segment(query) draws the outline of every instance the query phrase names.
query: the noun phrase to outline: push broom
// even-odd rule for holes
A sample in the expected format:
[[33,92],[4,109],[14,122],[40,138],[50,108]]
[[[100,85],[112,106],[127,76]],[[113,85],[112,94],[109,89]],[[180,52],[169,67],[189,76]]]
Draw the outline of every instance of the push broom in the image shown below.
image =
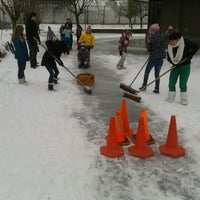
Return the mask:
[[[146,86],[147,87],[159,79],[166,74],[172,70],[177,66],[175,65],[173,66],[166,71],[155,79],[146,85],[144,86],[138,91],[136,91],[136,89],[134,94],[128,93],[125,92],[123,96],[124,97],[128,98],[136,102],[140,102],[141,101],[141,97],[136,95],[138,95],[138,93],[139,93],[144,90],[145,90]],[[184,60],[181,62],[184,62],[185,58]]]
[[[92,93],[92,89],[88,86],[85,86],[83,82],[78,78],[77,79],[76,75],[63,64],[62,67],[63,67],[76,79],[83,88],[86,93],[90,94]],[[40,45],[47,51],[50,53],[47,48],[47,47],[37,40],[38,39],[34,37],[34,38],[38,43]],[[55,60],[58,64],[62,64],[60,60],[55,57],[57,56],[55,56],[51,54],[50,54]]]
[[[173,70],[176,66],[177,65],[174,65],[166,71],[155,79],[146,85],[142,87],[139,91],[135,90],[135,94],[134,91],[131,95],[131,93],[127,93],[125,92],[123,96],[137,102],[140,102],[141,101],[141,97],[137,96],[139,92],[143,91],[143,90],[156,81],[169,72]],[[186,58],[182,60],[178,63],[178,64],[182,63],[188,59]]]
[[148,58],[140,69],[139,71],[133,80],[130,84],[131,85],[127,85],[123,83],[120,83],[120,88],[130,93],[136,94],[135,93],[138,91],[136,90],[131,87],[133,83],[134,83],[136,79],[139,75],[145,66],[149,59],[150,58]]

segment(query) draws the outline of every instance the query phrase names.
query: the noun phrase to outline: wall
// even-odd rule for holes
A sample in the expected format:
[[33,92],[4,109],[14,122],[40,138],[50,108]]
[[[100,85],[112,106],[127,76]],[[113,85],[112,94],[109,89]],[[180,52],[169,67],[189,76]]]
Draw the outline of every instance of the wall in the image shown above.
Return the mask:
[[182,33],[184,36],[188,36],[194,40],[199,40],[200,42],[200,28],[199,24],[200,14],[199,10],[200,6],[200,1],[198,0],[194,0],[190,1],[186,0],[173,0],[173,4],[171,1],[167,1],[163,0],[162,2],[161,9],[162,10],[161,21],[163,32],[170,23],[173,27],[174,27],[179,29]]

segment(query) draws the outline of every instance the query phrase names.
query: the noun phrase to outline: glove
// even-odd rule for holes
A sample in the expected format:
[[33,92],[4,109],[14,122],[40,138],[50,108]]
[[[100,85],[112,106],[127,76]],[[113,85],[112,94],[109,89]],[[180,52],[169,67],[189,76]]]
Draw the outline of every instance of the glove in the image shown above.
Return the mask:
[[78,49],[82,48],[81,47],[81,43],[78,43]]
[[95,47],[92,45],[89,47],[92,49]]

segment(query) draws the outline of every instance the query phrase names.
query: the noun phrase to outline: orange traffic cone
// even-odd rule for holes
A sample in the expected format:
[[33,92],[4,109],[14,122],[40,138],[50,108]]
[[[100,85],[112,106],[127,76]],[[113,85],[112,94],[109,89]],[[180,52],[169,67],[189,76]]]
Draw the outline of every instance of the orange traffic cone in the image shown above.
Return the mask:
[[115,119],[116,130],[117,136],[117,143],[118,141],[119,145],[123,146],[121,145],[129,145],[130,143],[128,139],[123,135],[125,135],[124,132],[124,128],[121,115],[121,111],[119,108],[116,112]]
[[[148,128],[148,124],[147,119],[146,109],[142,109],[141,112],[140,117],[141,115],[144,119],[144,126],[145,138],[146,142],[148,145],[153,144],[155,144],[155,140],[149,132]],[[133,137],[133,142],[135,142],[136,136],[137,135],[133,135],[132,139]]]
[[128,115],[126,103],[126,101],[127,100],[123,99],[121,105],[121,112],[122,122],[123,124],[124,136],[128,136],[129,137],[133,135],[133,130],[131,129],[130,128],[129,124]]
[[161,145],[160,144],[159,149],[161,153],[162,154],[170,157],[177,158],[185,155],[185,151],[183,147],[179,145],[178,144],[178,140],[176,124],[176,119],[174,115],[172,115],[170,121],[170,123],[168,133],[166,144]]
[[128,150],[130,154],[131,155],[135,157],[143,158],[147,158],[153,156],[154,154],[153,150],[148,146],[147,145],[145,138],[145,131],[144,118],[142,115],[139,120],[139,123],[136,135],[136,138],[135,145],[132,146],[128,148]]
[[116,134],[116,128],[115,121],[114,117],[111,117],[110,119],[110,123],[107,137],[107,141],[106,146],[104,146],[100,147],[100,151],[101,155],[108,156],[106,157],[114,158],[118,157],[122,155],[124,155],[124,151],[122,147],[117,143]]

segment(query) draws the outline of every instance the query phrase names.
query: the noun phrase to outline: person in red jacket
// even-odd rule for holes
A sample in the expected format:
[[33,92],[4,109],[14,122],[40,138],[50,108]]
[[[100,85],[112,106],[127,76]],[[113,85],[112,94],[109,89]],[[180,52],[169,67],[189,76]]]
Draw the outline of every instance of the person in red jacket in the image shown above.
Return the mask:
[[119,54],[121,57],[119,61],[116,66],[118,68],[116,69],[122,70],[120,69],[125,69],[124,64],[124,63],[126,59],[127,48],[129,44],[129,41],[131,36],[131,32],[127,30],[124,30],[122,33],[122,34],[119,40],[119,44],[118,48]]

